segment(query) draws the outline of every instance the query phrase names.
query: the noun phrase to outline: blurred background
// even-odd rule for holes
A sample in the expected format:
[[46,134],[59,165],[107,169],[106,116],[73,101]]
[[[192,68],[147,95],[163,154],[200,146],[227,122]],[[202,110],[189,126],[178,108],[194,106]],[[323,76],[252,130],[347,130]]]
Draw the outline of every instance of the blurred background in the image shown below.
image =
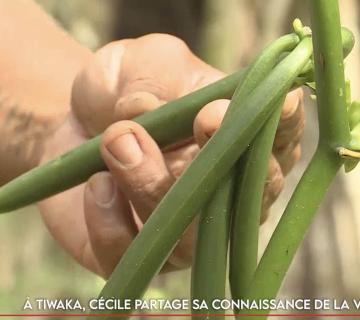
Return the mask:
[[[173,34],[185,40],[195,53],[209,63],[228,73],[248,64],[249,60],[265,45],[279,36],[290,31],[292,19],[301,17],[305,23],[309,23],[306,1],[288,0],[181,0],[38,0],[36,1],[82,44],[94,50],[112,40],[138,36],[153,32],[163,32]],[[281,297],[295,298],[299,297],[314,298],[360,298],[360,279],[358,272],[360,265],[360,207],[359,194],[360,168],[347,177],[342,172],[336,179],[293,263],[281,291]],[[79,298],[84,302],[98,294],[104,281],[80,267],[55,243],[46,230],[35,207],[31,207],[9,215],[1,215],[0,232],[0,313],[20,312],[26,297],[38,297],[55,298],[68,297]],[[316,147],[317,135],[316,108],[310,100],[306,102],[307,123],[303,144],[303,155],[300,162],[286,181],[286,188],[272,210],[271,216],[261,228],[261,245],[260,254],[267,243],[289,197]],[[189,298],[189,271],[183,271],[157,277],[145,297],[160,298]],[[356,0],[340,0],[343,25],[349,27],[360,40],[360,2]],[[360,67],[360,48],[358,44],[347,61],[347,76],[352,82],[353,98],[360,99],[359,81]]]

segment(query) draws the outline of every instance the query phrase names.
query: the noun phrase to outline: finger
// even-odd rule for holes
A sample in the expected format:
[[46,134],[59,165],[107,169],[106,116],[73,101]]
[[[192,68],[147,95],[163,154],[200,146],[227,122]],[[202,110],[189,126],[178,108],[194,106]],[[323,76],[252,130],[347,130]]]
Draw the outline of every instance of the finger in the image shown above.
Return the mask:
[[114,118],[115,104],[120,97],[129,96],[137,92],[149,92],[161,101],[170,101],[215,81],[224,76],[222,73],[203,62],[192,53],[183,41],[173,36],[161,34],[151,34],[136,39],[124,40],[111,43],[102,48],[95,54],[94,58],[80,74],[75,79],[72,91],[72,106],[74,113],[91,137],[101,132],[118,118]]
[[163,152],[167,167],[169,168],[169,170],[174,177],[179,177],[184,171],[195,157],[199,151],[199,146],[195,143],[191,143],[184,146],[180,146],[175,149],[172,149],[168,151]]
[[166,102],[160,100],[153,94],[149,92],[139,91],[141,92],[135,92],[126,96],[120,98],[117,102],[115,106],[114,114],[114,118],[118,121],[123,120],[127,120],[132,119],[146,112],[152,111],[160,106]]
[[[90,137],[104,131],[106,127],[118,120],[130,119],[143,113],[154,109],[165,103],[164,100],[157,98],[157,96],[168,96],[161,93],[159,87],[164,91],[168,92],[167,88],[155,77],[145,76],[141,73],[137,74],[136,70],[131,70],[137,59],[135,54],[139,45],[139,41],[129,39],[110,43],[99,50],[94,56],[93,60],[79,73],[74,82],[72,90],[72,107],[74,113],[87,132]],[[141,68],[140,70],[145,73],[149,73],[150,65],[145,65],[145,69]]]
[[179,89],[185,84],[188,73],[191,69],[190,65],[193,55],[187,46],[184,41],[174,36],[163,34],[149,34],[138,38],[130,44],[124,58],[124,74],[129,78],[124,82],[123,93],[125,95],[140,91],[144,91],[152,93],[160,99],[168,101],[173,99],[178,96]]
[[[122,95],[130,95],[137,92],[149,92],[161,101],[171,101],[203,87],[225,76],[223,73],[207,64],[193,54],[184,41],[176,37],[165,34],[150,34],[141,37],[128,44],[123,63],[123,74],[130,75],[124,82],[122,89]],[[145,50],[146,48],[146,54],[139,54]]]
[[[130,79],[125,79],[121,94],[127,95],[136,92],[143,91],[150,92],[161,100],[166,101],[170,101],[194,91],[223,77],[223,73],[207,64],[193,54],[184,41],[176,37],[165,34],[150,34],[138,38],[127,46],[126,52],[124,56],[124,63],[123,74],[131,75]],[[138,54],[146,50],[146,54]]]
[[178,269],[183,269],[191,266],[193,258],[195,239],[196,241],[197,225],[198,227],[197,219],[195,219],[186,230],[173,251],[168,260],[171,265]]
[[[101,150],[105,161],[121,189],[130,200],[143,223],[144,223],[171,186],[174,183],[175,179],[166,166],[162,153],[154,141],[140,125],[130,121],[121,121],[110,127],[104,134]],[[191,261],[192,253],[192,245],[194,237],[194,227],[190,226],[185,233],[169,258],[169,263],[176,269],[182,268],[188,265]]]
[[280,165],[283,175],[286,176],[291,170],[299,160],[301,156],[301,147],[299,143],[298,142],[295,146],[292,144],[287,147],[283,152],[278,154],[276,158]]
[[102,156],[120,188],[132,203],[137,213],[143,222],[145,221],[175,180],[169,171],[166,165],[161,151],[155,142],[145,130],[137,123],[130,121],[120,121],[107,129],[103,136],[101,148]]
[[137,231],[130,207],[128,202],[122,193],[118,191],[114,181],[109,173],[105,172],[101,172],[91,177],[85,189],[84,202],[85,219],[92,249],[102,269],[105,279],[110,275],[123,254],[137,233]]
[[[204,145],[220,126],[227,109],[230,101],[225,99],[223,100],[216,100],[206,105],[198,114],[194,121],[194,134],[195,140],[200,147]],[[194,249],[195,237],[196,239],[197,222],[193,222],[188,228],[170,257],[169,262],[179,269],[185,268],[191,265]],[[168,155],[170,159],[174,159],[170,156],[178,155],[178,152],[182,152],[183,156],[175,158],[170,167],[175,176],[181,174],[191,160],[192,160],[199,150],[198,146],[194,145],[191,147],[185,147],[184,150],[176,150]],[[178,159],[186,159],[185,161],[181,161]]]
[[274,146],[274,151],[275,155],[279,154],[291,144],[296,145],[300,140],[303,133],[304,125],[305,123],[304,116],[303,92],[300,88],[296,90],[291,92],[287,95],[282,112],[280,121],[276,135]]
[[195,56],[194,55],[193,65],[192,67],[194,71],[196,81],[191,83],[191,85],[188,89],[189,92],[196,90],[198,90],[215,82],[225,77],[227,75],[226,74],[219,70],[206,63],[200,59]]
[[271,155],[270,159],[267,179],[265,183],[265,187],[264,191],[262,209],[263,214],[261,220],[264,221],[268,210],[278,197],[284,186],[284,177],[280,166],[278,162],[275,157]]
[[194,121],[194,135],[195,139],[199,146],[203,146],[215,132],[219,128],[221,124],[230,102],[230,100],[223,99],[221,100],[217,100],[210,103],[203,107],[196,117]]

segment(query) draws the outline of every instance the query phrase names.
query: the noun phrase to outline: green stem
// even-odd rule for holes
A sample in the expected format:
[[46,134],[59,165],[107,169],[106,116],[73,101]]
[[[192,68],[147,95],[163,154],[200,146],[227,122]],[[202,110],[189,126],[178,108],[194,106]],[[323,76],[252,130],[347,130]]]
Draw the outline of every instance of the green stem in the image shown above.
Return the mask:
[[318,107],[319,122],[320,130],[320,144],[325,144],[334,149],[343,146],[348,146],[350,139],[350,131],[347,114],[346,95],[346,89],[344,71],[344,58],[342,48],[342,41],[339,9],[337,0],[310,0],[311,7],[314,49],[315,75]]
[[[340,16],[337,0],[311,0],[314,49],[315,74],[317,89],[317,95],[320,130],[319,146],[315,154],[296,189],[266,249],[257,269],[246,296],[251,299],[275,298],[293,258],[309,226],[334,177],[343,164],[343,160],[337,154],[337,148],[348,144],[350,137],[346,111],[345,80],[343,65],[343,55],[341,47]],[[268,312],[264,311],[264,316],[257,319],[265,319]]]

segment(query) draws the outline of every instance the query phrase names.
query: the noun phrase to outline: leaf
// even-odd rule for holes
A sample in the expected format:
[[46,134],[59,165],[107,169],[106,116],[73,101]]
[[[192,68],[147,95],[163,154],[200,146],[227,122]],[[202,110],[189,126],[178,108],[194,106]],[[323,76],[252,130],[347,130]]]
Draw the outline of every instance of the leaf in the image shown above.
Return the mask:
[[[349,146],[351,150],[356,151],[360,151],[360,122],[358,122],[358,123],[351,131],[351,137],[350,144]],[[359,162],[359,160],[353,159],[347,159],[345,162],[345,172],[350,172],[355,169]],[[354,102],[351,106],[355,108],[360,109],[360,104],[356,102],[357,106],[354,105]],[[358,112],[358,111],[359,110],[355,111]]]
[[346,160],[344,164],[346,174],[347,173],[348,173],[354,170],[358,164],[360,162],[357,160],[350,159]]
[[[359,131],[360,130],[355,128],[360,125],[360,102],[356,101],[354,101],[350,104],[348,112],[350,128],[352,131],[355,130]],[[359,132],[358,137],[360,140],[360,134]]]
[[316,91],[316,83],[314,82],[306,82],[305,84],[315,95]]

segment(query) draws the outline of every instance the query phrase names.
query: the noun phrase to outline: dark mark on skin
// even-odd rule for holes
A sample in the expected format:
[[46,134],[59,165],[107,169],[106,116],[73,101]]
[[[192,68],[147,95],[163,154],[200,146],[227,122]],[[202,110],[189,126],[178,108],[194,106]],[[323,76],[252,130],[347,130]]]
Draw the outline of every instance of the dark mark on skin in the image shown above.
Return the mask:
[[[29,108],[20,105],[9,98],[0,94],[0,131],[5,139],[0,145],[0,153],[3,163],[7,163],[9,172],[21,173],[37,164],[43,153],[46,138],[52,133],[54,128],[44,119],[36,117],[32,111],[28,112]],[[10,174],[4,172],[4,175]],[[4,177],[0,176],[0,180]]]

